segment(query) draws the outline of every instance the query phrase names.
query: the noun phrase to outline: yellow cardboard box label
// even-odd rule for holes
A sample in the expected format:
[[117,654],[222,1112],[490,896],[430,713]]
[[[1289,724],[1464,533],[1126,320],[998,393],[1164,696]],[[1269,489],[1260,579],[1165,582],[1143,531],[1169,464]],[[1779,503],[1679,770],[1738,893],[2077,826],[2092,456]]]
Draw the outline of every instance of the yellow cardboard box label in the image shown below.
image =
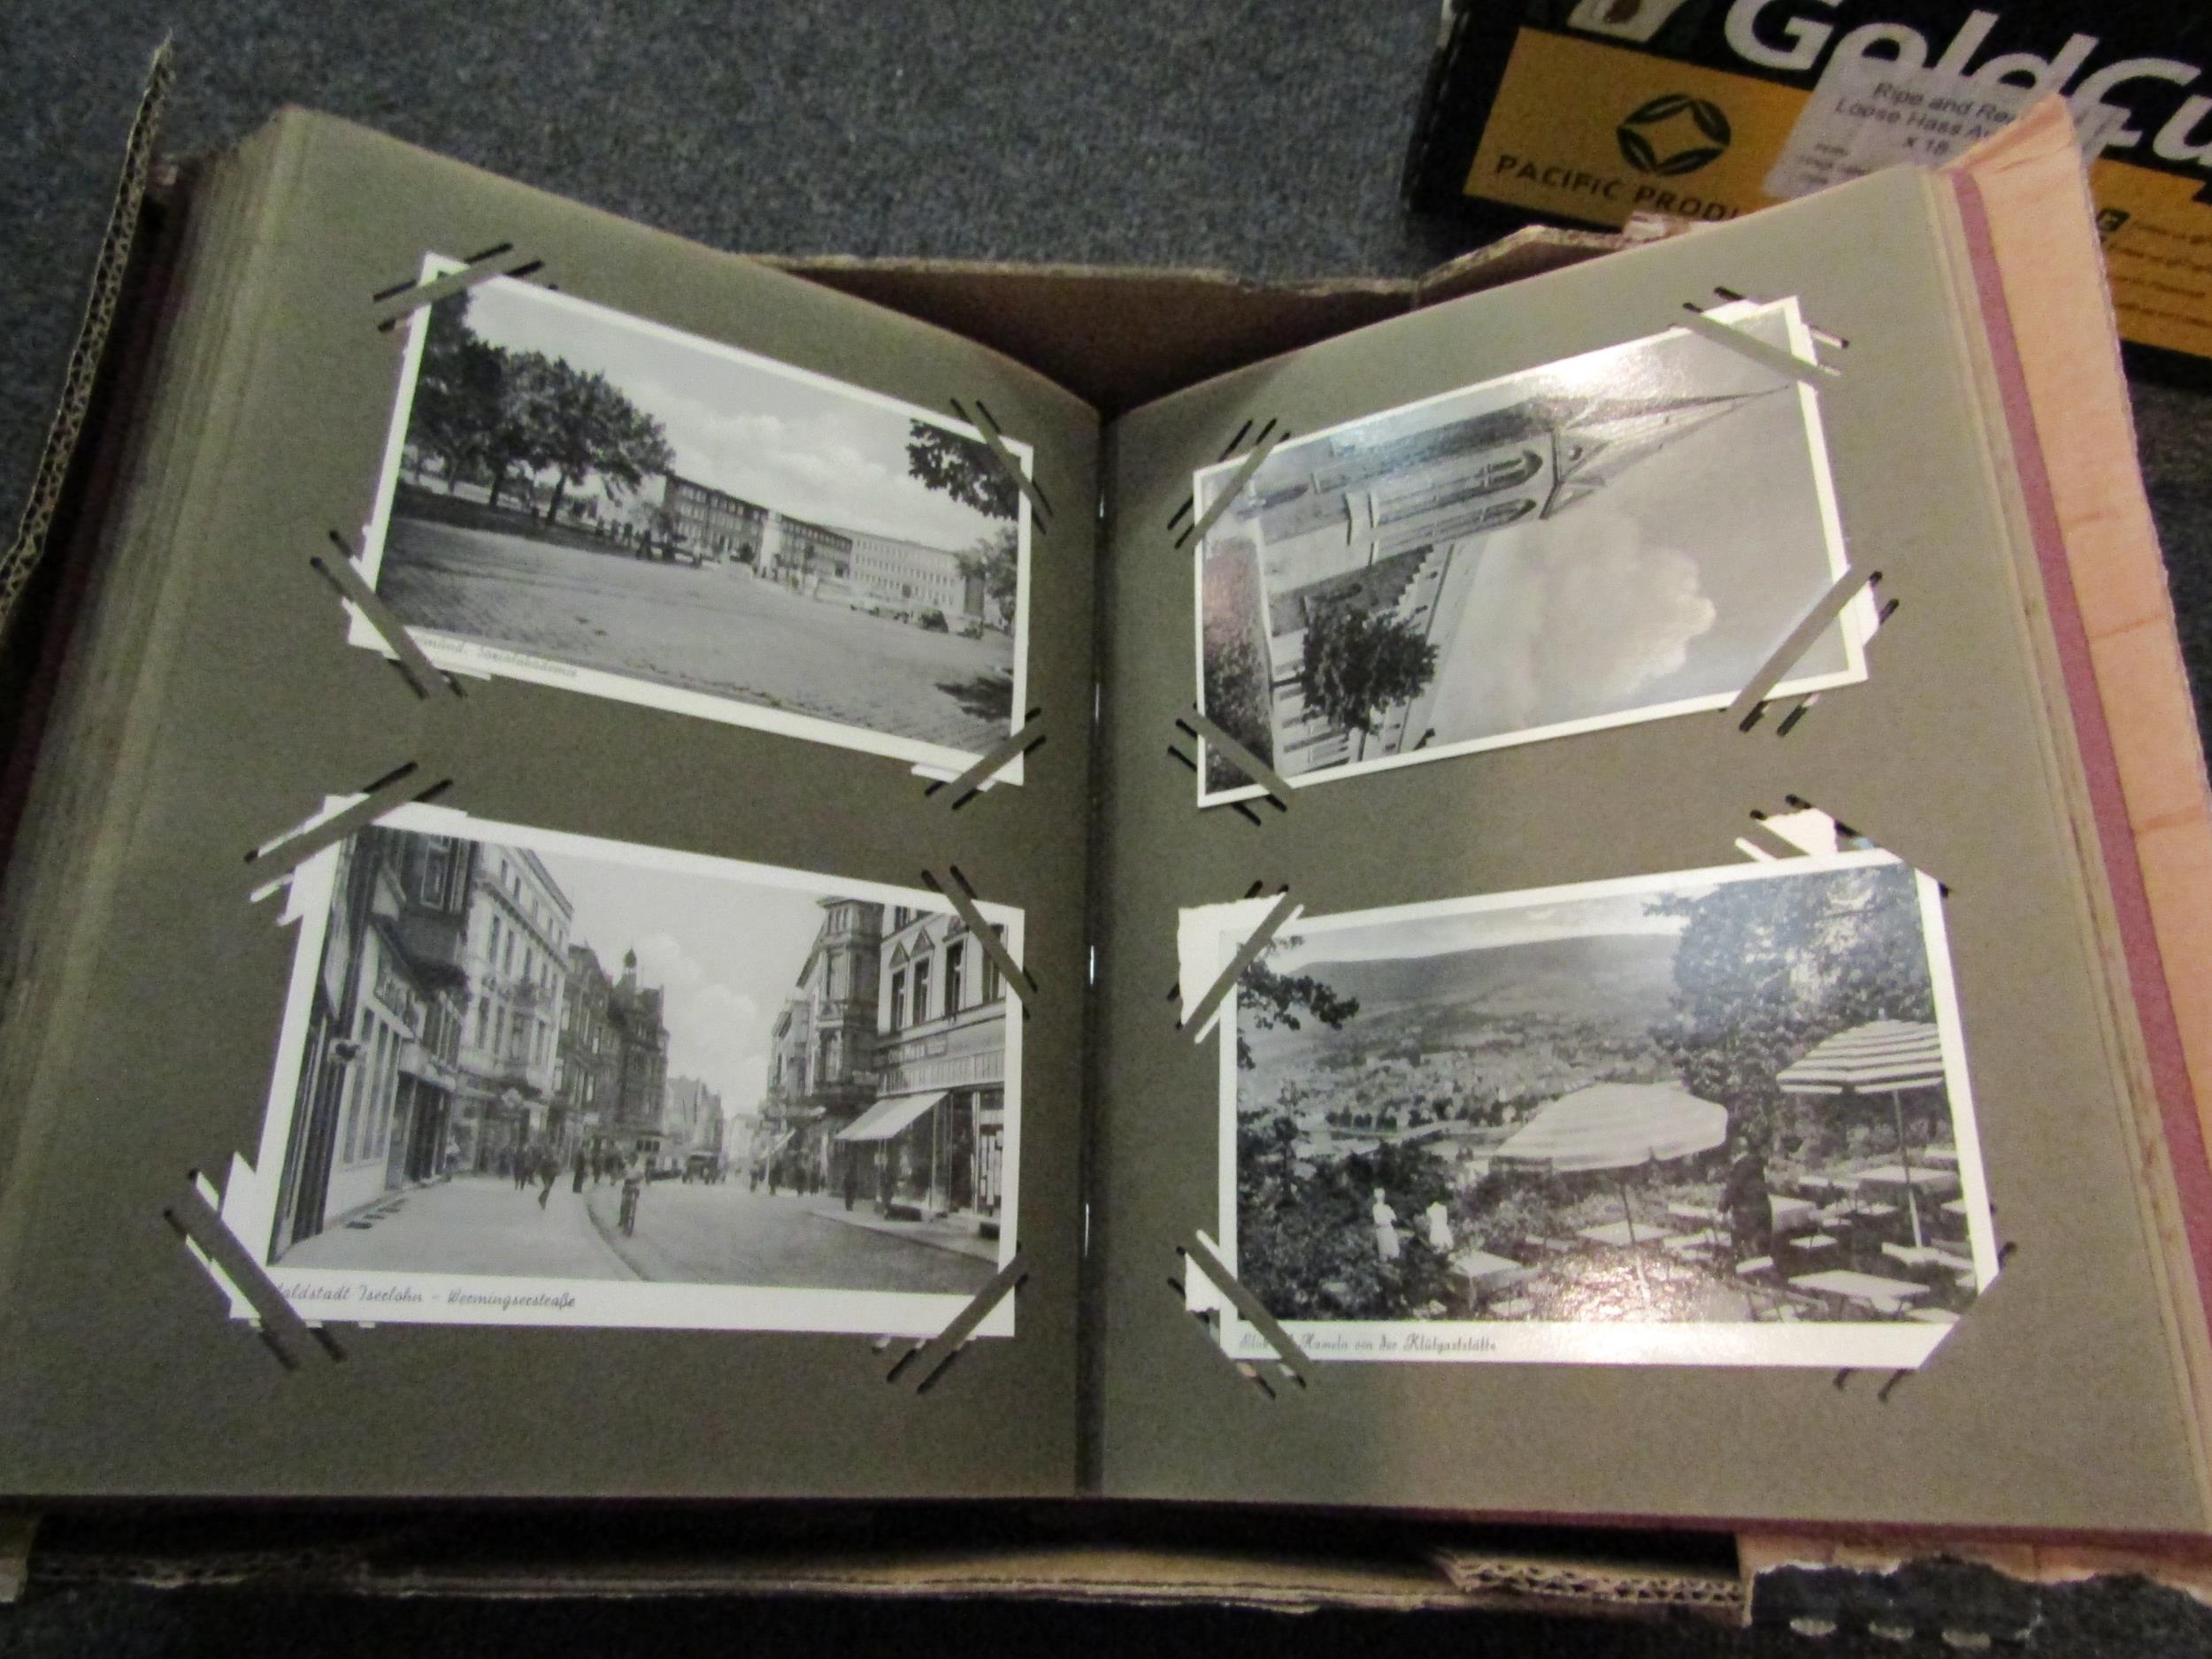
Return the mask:
[[1709,219],[1730,219],[1767,204],[1762,183],[1806,98],[1804,91],[1753,78],[1679,63],[1616,46],[1523,28],[1518,35],[1466,181],[1465,193],[1550,213],[1617,227],[1639,211]]
[[[1764,188],[1812,94],[1758,78],[1679,62],[1620,45],[1527,28],[1519,31],[1463,185],[1464,194],[1561,217],[1617,227],[1640,211],[1710,221],[1733,218],[1774,202]],[[2092,176],[2121,333],[2145,344],[2212,357],[2212,206],[2194,200],[2198,180],[2108,158],[2094,164]]]
[[2124,337],[2157,347],[2212,357],[2212,207],[2195,200],[2195,185],[2190,179],[2108,159],[2094,164],[2092,179],[2116,317]]

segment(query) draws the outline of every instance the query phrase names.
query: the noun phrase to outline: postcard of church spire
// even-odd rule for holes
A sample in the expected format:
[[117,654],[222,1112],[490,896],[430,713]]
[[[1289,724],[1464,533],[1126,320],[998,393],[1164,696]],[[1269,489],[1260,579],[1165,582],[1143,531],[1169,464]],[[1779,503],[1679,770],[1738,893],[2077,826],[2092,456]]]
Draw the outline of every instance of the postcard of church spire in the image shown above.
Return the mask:
[[[1637,721],[1724,709],[1847,565],[1816,394],[1810,386],[1688,329],[1678,328],[1379,412],[1279,444],[1218,516],[1196,556],[1199,700],[1207,715],[1296,786]],[[1793,667],[1775,695],[1808,694],[1862,680],[1873,606],[1863,595]],[[1813,343],[1794,299],[1729,304],[1710,313],[1754,339],[1810,361]],[[1199,781],[1203,805],[1256,792],[1213,753]],[[1194,509],[1202,516],[1240,470],[1235,458],[1195,474]]]

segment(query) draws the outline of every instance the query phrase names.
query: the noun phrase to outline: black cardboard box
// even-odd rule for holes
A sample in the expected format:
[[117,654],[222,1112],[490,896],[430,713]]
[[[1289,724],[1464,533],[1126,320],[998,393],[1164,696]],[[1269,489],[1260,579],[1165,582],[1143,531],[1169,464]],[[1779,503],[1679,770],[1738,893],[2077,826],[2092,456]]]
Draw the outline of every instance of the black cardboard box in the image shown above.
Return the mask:
[[1405,196],[1417,210],[1461,211],[1497,230],[1533,221],[1618,227],[1638,212],[1718,221],[1892,162],[1944,163],[2050,90],[2065,93],[2096,158],[2092,172],[2121,334],[2177,370],[2212,355],[2212,14],[2133,0],[2093,6],[2066,0],[1975,5],[1965,0],[1448,0],[1405,171]]

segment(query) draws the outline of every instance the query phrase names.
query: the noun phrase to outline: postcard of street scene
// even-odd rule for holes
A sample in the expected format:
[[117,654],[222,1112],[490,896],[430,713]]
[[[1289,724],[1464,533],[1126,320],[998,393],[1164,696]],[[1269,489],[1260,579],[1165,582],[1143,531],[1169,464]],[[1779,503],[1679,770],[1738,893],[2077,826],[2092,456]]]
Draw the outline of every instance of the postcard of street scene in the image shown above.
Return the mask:
[[[414,803],[317,855],[292,878],[286,919],[299,929],[257,1162],[234,1167],[222,1213],[303,1316],[334,1320],[934,1334],[1013,1256],[1019,1157],[1021,1029],[994,955],[938,895],[503,824]],[[1022,913],[982,903],[979,913],[1018,963]],[[980,1329],[1012,1335],[1010,1299]]]
[[[442,668],[546,684],[958,771],[1018,727],[1025,684],[1030,522],[1026,498],[976,430],[918,407],[532,284],[503,277],[479,284],[413,314],[375,507],[358,560],[363,575]],[[350,642],[387,651],[378,634],[357,616]],[[462,268],[431,256],[424,280]],[[1033,449],[1010,439],[1006,448],[1025,470]],[[1020,782],[1018,760],[1000,776]]]
[[[1222,1031],[1220,1222],[1225,1263],[1310,1355],[1327,1359],[1914,1367],[1970,1310],[1997,1265],[1936,883],[1884,853],[1849,852],[1299,920],[1241,975]],[[1223,1336],[1234,1354],[1265,1356],[1264,1339],[1223,1305]],[[1216,939],[1224,967],[1244,933]]]
[[[1199,699],[1209,718],[1295,786],[1643,720],[1725,708],[1847,568],[1817,403],[1811,387],[1699,334],[1678,328],[1417,402],[1279,444],[1218,517],[1195,557]],[[1873,603],[1862,594],[1787,673],[1774,695],[1806,694],[1863,680]],[[1810,360],[1813,342],[1794,300],[1724,305],[1708,314],[1765,344]],[[1202,805],[1239,800],[1256,792],[1217,749],[1199,775]],[[1198,472],[1193,501],[1202,516],[1239,472],[1235,459]]]

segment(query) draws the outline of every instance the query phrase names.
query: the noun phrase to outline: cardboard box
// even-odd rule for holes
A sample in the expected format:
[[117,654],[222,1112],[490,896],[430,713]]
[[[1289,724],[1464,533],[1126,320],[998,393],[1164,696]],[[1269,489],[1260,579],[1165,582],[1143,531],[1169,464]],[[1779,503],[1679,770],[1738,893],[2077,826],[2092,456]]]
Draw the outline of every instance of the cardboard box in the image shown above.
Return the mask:
[[[2114,1574],[2140,1574],[2212,1600],[2212,1543],[2105,1549],[1898,1536],[1878,1540],[1465,1525],[1440,1517],[1272,1512],[1072,1502],[1055,1504],[852,1504],[337,1511],[278,1506],[73,1510],[44,1517],[0,1516],[0,1601],[32,1586],[114,1582],[450,1595],[773,1594],[1026,1598],[1148,1604],[1194,1601],[1278,1609],[1476,1608],[1692,1615],[1791,1625],[1812,1633],[1851,1626],[1940,1634],[1955,1644],[2017,1639],[2059,1584]],[[966,334],[1048,373],[1110,412],[1179,385],[1429,303],[1605,254],[1617,240],[1587,232],[1526,230],[1418,279],[1260,287],[1223,273],[834,260],[775,260],[786,269]],[[7,557],[38,587],[4,641],[7,671],[36,687],[67,648],[73,540],[86,531],[111,456],[97,417],[128,388],[134,334],[159,307],[162,229],[173,224],[190,178],[156,166],[152,146],[165,78],[158,70],[134,137],[116,217],[26,531]],[[37,727],[34,694],[15,733],[19,757]]]
[[2212,348],[2212,19],[2199,9],[2036,0],[1991,7],[1958,0],[1448,0],[1403,177],[1407,201],[1418,211],[1459,211],[1494,228],[1535,220],[1618,227],[1640,211],[1717,221],[1891,162],[1945,163],[2050,90],[2065,92],[2097,156],[2092,171],[2121,334],[2163,367],[2198,379]]

